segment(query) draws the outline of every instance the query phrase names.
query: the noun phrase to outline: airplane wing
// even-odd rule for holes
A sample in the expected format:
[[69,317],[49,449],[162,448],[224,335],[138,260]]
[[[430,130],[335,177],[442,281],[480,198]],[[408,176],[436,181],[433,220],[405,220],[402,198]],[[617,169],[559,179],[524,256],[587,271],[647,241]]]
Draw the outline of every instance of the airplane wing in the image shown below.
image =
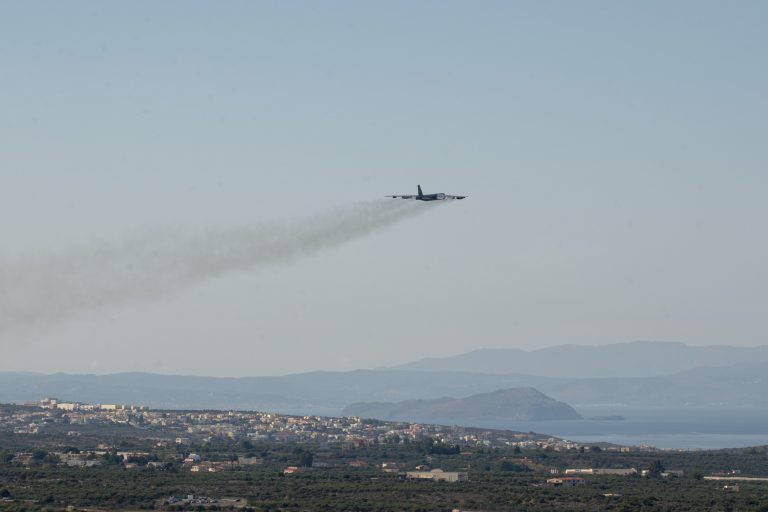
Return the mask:
[[416,197],[415,195],[389,195],[385,197],[393,198],[412,199]]
[[460,200],[465,198],[469,196],[459,196],[447,195],[446,198],[453,199],[455,199]]

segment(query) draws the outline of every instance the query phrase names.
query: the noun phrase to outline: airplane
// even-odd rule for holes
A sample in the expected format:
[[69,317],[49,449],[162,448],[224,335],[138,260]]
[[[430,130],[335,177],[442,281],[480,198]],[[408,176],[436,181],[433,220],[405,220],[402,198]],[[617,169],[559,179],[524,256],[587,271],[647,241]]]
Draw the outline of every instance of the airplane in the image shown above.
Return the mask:
[[395,198],[410,199],[422,201],[431,201],[446,200],[457,199],[459,200],[465,198],[469,196],[460,196],[448,195],[443,193],[429,194],[423,194],[422,189],[420,185],[418,185],[418,195],[397,195],[385,196],[388,197]]

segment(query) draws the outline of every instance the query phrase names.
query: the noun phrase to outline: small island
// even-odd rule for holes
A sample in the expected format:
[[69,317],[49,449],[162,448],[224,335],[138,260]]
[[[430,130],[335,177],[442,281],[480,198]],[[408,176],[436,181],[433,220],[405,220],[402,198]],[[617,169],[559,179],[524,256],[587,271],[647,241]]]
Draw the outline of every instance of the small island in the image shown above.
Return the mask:
[[444,422],[475,420],[537,421],[548,420],[574,420],[583,418],[570,405],[556,400],[533,388],[528,387],[503,389],[488,393],[477,394],[464,398],[453,398],[447,397],[425,400],[411,400],[399,402],[364,402],[352,404],[343,410],[343,415],[399,421]]

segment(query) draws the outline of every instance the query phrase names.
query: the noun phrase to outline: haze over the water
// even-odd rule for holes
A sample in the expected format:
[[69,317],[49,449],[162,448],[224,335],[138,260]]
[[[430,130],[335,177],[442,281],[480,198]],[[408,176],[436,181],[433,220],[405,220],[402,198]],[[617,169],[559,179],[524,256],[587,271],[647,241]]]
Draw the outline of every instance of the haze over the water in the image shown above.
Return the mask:
[[[767,216],[768,68],[761,64],[768,41],[768,3],[662,2],[16,2],[6,4],[0,17],[0,371],[95,372],[142,371],[236,376],[388,365],[486,347],[534,348],[565,343],[605,344],[629,340],[674,340],[691,344],[768,344],[768,241],[761,223]],[[285,234],[329,226],[318,212],[423,189],[471,197],[366,236],[271,254],[266,261],[242,251],[254,238],[230,237],[291,218]],[[233,260],[219,268],[221,247],[237,246]],[[27,324],[47,324],[45,329],[27,329]]]

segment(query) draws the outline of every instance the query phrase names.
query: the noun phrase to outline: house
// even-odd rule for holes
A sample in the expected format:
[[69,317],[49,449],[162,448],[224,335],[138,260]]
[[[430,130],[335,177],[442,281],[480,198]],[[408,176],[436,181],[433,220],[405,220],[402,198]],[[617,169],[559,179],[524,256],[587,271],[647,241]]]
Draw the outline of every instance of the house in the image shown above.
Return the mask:
[[191,466],[190,471],[193,472],[216,472],[222,469],[222,466],[209,462],[204,462],[199,464]]
[[19,452],[21,453],[16,453],[12,460],[13,463],[20,464],[27,466],[31,465],[34,461],[33,454],[25,452]]
[[399,473],[400,469],[399,464],[392,462],[385,462],[381,464],[381,466],[382,470],[387,473]]
[[[663,478],[676,477],[680,477],[684,475],[684,470],[667,470],[660,473],[659,472],[659,476]],[[650,470],[646,469],[642,469],[640,474],[644,477],[649,477],[651,474]]]
[[149,452],[127,451],[118,451],[117,455],[122,458],[124,462],[136,462],[136,459],[139,459],[149,457]]
[[586,484],[585,481],[582,477],[561,477],[559,478],[552,478],[547,480],[546,483],[548,486],[557,487],[574,487]]
[[193,453],[190,453],[184,460],[185,465],[186,464],[193,464],[198,463],[201,461],[201,457],[197,454]]

